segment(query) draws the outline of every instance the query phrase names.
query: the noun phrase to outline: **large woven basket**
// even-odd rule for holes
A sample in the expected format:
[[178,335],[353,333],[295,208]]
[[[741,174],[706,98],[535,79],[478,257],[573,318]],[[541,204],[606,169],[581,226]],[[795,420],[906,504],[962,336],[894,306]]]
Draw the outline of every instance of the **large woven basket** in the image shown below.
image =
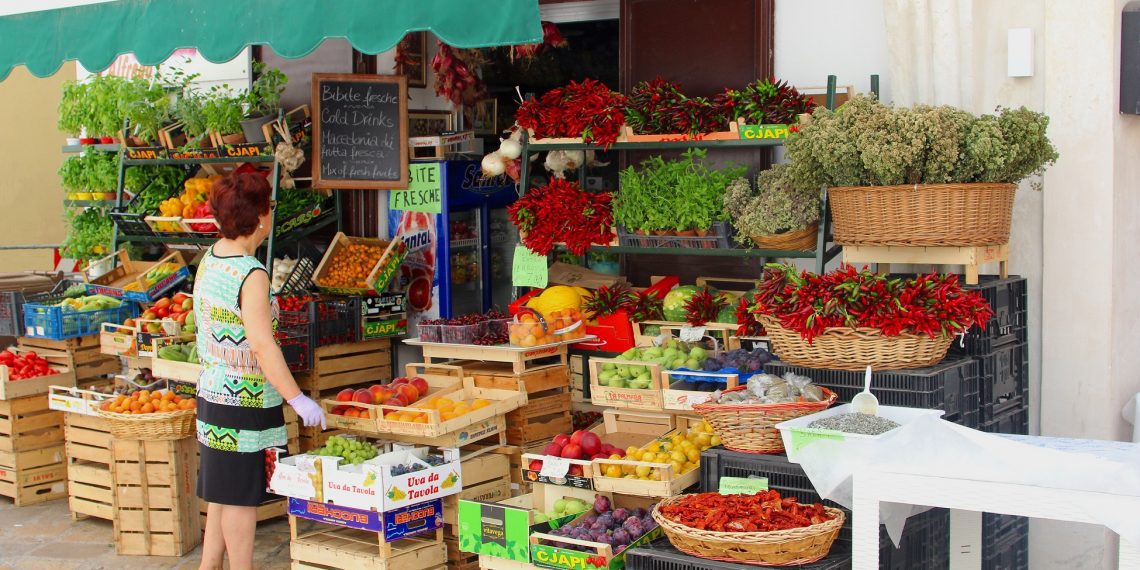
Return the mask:
[[831,507],[824,507],[832,519],[823,523],[795,529],[764,532],[718,532],[691,528],[669,520],[660,514],[659,508],[679,499],[679,497],[663,500],[654,507],[652,515],[672,545],[679,550],[693,556],[714,560],[764,566],[795,566],[815,562],[827,556],[845,521],[845,515],[842,510]]
[[750,237],[757,247],[763,249],[797,251],[810,251],[816,248],[818,228],[818,223],[813,223],[803,228],[779,234],[765,235],[751,235]]
[[[695,404],[692,409],[702,416],[711,426],[726,448],[737,452],[774,454],[784,452],[783,440],[775,424],[828,409],[836,400],[838,395],[826,388],[821,388],[825,397],[823,401],[817,402],[804,401],[784,403],[756,404],[727,404],[709,403]],[[748,386],[741,386],[727,391],[746,390]]]
[[828,188],[828,199],[832,216],[832,232],[836,244],[855,246],[976,246],[1008,244],[1016,185],[1004,183],[960,184],[839,187]]
[[926,335],[906,334],[895,336],[885,336],[877,329],[836,327],[828,328],[809,343],[801,337],[799,333],[785,328],[773,317],[758,314],[757,319],[765,328],[774,352],[780,360],[787,363],[806,367],[845,370],[864,370],[869,364],[876,370],[894,370],[929,367],[943,360],[954,337],[940,336],[932,338]]
[[119,439],[130,440],[175,440],[193,436],[196,431],[196,409],[180,410],[172,412],[132,415],[110,412],[101,409],[96,411],[99,416],[108,420],[112,436]]

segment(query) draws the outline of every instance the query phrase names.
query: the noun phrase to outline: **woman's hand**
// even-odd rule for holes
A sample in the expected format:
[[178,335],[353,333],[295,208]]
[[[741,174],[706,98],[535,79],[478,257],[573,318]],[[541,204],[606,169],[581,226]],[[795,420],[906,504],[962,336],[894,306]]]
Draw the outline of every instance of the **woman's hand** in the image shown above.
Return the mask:
[[306,427],[313,427],[319,424],[323,429],[327,429],[326,419],[323,410],[318,404],[304,394],[300,394],[286,402],[292,407],[299,417],[302,423]]

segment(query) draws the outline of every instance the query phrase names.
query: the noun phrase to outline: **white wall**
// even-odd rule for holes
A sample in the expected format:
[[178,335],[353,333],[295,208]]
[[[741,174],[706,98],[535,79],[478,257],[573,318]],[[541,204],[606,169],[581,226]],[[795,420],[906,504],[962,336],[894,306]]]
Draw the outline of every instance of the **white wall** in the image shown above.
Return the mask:
[[775,0],[775,34],[774,67],[777,78],[785,80],[798,87],[826,87],[827,75],[836,75],[838,86],[854,85],[856,92],[870,92],[870,75],[880,74],[880,94],[884,101],[890,101],[890,80],[887,76],[887,49],[882,0]]

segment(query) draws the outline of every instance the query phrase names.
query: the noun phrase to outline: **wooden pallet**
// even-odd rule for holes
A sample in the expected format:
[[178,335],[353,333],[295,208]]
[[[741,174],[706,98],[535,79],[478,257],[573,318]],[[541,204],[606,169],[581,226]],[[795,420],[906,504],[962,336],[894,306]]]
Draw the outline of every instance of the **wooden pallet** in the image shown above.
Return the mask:
[[450,570],[466,570],[479,567],[478,562],[478,554],[461,551],[458,544],[458,539],[453,537],[445,537],[444,541],[447,548],[447,568]]
[[66,466],[64,462],[64,446],[61,444],[38,449],[7,452],[0,452],[0,495],[6,496],[12,499],[17,507],[58,499],[66,496]]
[[890,273],[890,264],[949,265],[965,265],[966,284],[975,285],[979,283],[979,266],[988,263],[999,263],[1000,278],[1008,278],[1009,244],[971,247],[909,247],[887,246],[843,246],[843,263],[855,265],[862,263],[876,263],[878,273]]
[[447,564],[447,553],[440,530],[433,535],[405,539],[390,543],[384,542],[383,534],[335,526],[308,520],[293,516],[289,516],[291,538],[290,551],[294,568],[304,568],[322,570],[354,570],[360,568],[383,570],[421,570]]
[[49,351],[62,354],[68,359],[67,366],[75,372],[77,382],[81,383],[104,379],[110,375],[122,373],[122,367],[120,359],[115,356],[103,354],[100,347],[100,335],[96,334],[82,337],[60,340],[26,337],[17,338],[18,347],[39,352]]
[[193,437],[170,441],[150,441],[112,440],[112,447],[115,514],[114,534],[117,553],[122,555],[183,556],[198,546],[202,537],[201,521],[196,493],[198,443]]
[[69,505],[73,521],[89,517],[113,521],[114,515],[113,495],[114,491],[111,473],[111,436],[109,422],[102,417],[71,413],[64,413],[64,437],[66,444]]
[[312,370],[306,373],[296,375],[298,386],[311,397],[330,390],[365,384],[365,385],[389,381],[392,377],[391,366],[392,362],[391,343],[390,339],[384,338],[361,342],[323,346],[315,349]]
[[490,502],[497,502],[511,497],[511,482],[509,473],[510,460],[507,455],[489,452],[461,461],[462,482],[463,488],[458,494],[445,497],[443,501],[444,523],[453,529],[457,523],[458,505],[460,499]]
[[62,412],[50,410],[48,404],[48,395],[44,394],[9,400],[0,400],[0,452],[11,452],[37,449],[63,443]]

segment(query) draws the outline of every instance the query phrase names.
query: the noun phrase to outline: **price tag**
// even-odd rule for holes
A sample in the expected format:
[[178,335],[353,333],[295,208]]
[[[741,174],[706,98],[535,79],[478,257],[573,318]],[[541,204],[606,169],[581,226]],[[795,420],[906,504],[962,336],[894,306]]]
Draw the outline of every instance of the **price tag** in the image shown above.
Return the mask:
[[699,342],[705,337],[706,327],[702,326],[695,327],[691,326],[681,326],[679,333],[679,337],[682,342]]
[[546,455],[543,459],[543,464],[539,474],[544,477],[553,478],[560,478],[565,477],[568,472],[570,465],[569,460]]
[[718,493],[723,495],[732,494],[746,494],[750,495],[759,492],[768,490],[768,478],[763,478],[720,477]]
[[533,252],[522,245],[517,245],[515,249],[512,268],[512,284],[516,286],[537,287],[542,288],[548,285],[548,272],[547,257]]

